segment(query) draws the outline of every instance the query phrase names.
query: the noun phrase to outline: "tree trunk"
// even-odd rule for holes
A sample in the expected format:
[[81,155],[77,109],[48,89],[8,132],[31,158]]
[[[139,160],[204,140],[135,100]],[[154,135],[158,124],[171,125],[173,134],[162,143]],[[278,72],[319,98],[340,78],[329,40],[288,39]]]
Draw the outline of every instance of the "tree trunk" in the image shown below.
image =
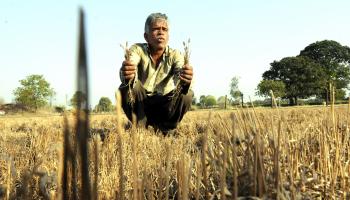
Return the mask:
[[289,97],[289,105],[292,106],[294,105],[294,101],[293,97]]
[[326,104],[327,107],[329,104],[329,98],[330,100],[329,96],[329,92],[326,88],[325,94],[325,98]]

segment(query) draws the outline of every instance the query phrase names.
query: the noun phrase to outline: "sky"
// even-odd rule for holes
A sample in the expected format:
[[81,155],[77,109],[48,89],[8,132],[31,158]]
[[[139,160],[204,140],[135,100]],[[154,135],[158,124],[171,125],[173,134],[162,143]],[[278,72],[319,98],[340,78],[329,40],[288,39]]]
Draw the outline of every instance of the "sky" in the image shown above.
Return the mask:
[[20,86],[19,81],[33,74],[39,74],[44,76],[56,93],[52,103],[56,105],[67,105],[76,90],[76,80],[79,8],[83,9],[85,13],[90,99],[92,106],[96,105],[101,97],[108,97],[114,102],[114,94],[120,83],[118,72],[124,57],[120,44],[145,42],[143,37],[145,20],[150,13],[159,12],[167,14],[170,22],[170,32],[169,47],[183,51],[182,43],[190,38],[191,57],[190,62],[194,69],[194,82],[193,89],[196,97],[203,95],[213,95],[217,98],[229,94],[230,80],[234,77],[239,77],[239,88],[245,95],[245,100],[258,99],[255,95],[257,85],[261,81],[263,72],[269,69],[272,62],[286,57],[298,55],[302,49],[314,42],[324,40],[334,40],[343,45],[350,46],[350,0],[268,0],[264,1],[258,0],[237,1],[233,0],[175,0],[114,1],[41,0],[26,1],[0,0],[0,98],[7,103],[13,102],[14,98],[13,91]]

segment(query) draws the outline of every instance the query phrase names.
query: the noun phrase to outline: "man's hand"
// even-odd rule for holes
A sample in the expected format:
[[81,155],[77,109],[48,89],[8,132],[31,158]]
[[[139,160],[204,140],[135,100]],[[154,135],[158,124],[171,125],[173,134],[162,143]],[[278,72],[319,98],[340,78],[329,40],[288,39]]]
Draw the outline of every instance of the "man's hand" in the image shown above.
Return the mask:
[[124,61],[123,61],[121,69],[121,74],[124,78],[126,82],[135,78],[136,69],[136,65],[135,65],[130,61],[126,60]]
[[188,65],[190,64],[185,64],[187,65],[184,65],[182,69],[180,74],[180,78],[185,84],[189,85],[191,83],[193,75],[193,70],[192,66]]

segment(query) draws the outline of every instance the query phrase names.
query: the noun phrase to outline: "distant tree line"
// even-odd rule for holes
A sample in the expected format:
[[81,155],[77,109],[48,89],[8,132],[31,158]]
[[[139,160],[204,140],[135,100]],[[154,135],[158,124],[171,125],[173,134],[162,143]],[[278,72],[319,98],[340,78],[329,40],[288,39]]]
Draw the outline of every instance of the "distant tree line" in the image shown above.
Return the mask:
[[[279,103],[293,105],[306,103],[315,104],[324,102],[329,103],[331,96],[330,91],[334,88],[336,100],[345,100],[346,93],[346,89],[349,89],[350,77],[350,48],[342,45],[335,41],[329,40],[323,40],[311,44],[301,50],[299,55],[295,56],[282,58],[280,61],[274,61],[270,64],[271,68],[262,74],[262,78],[256,89],[256,94],[263,97],[270,98],[270,100],[257,100],[252,102],[258,104],[271,105],[271,91],[275,98],[279,99]],[[200,108],[217,107],[222,108],[227,105],[236,106],[244,106],[244,94],[239,88],[239,77],[235,76],[230,80],[229,91],[230,97],[222,96],[217,99],[211,95],[201,95],[198,103],[194,103]],[[312,99],[308,98],[315,97]]]
[[345,90],[347,89],[350,82],[350,48],[342,45],[335,41],[329,40],[323,40],[311,44],[301,50],[299,55],[291,57],[286,57],[278,61],[273,61],[269,70],[265,71],[262,76],[263,79],[257,87],[257,94],[266,97],[270,96],[270,89],[274,92],[275,96],[284,99],[288,99],[290,105],[296,105],[299,99],[306,99],[311,97],[315,97],[323,100],[328,103],[330,98],[330,90],[334,86],[336,99],[345,99]]
[[[24,106],[26,110],[32,111],[34,112],[43,107],[48,106],[50,102],[55,95],[55,91],[50,85],[48,81],[46,81],[43,75],[37,75],[35,74],[27,76],[25,79],[18,81],[20,82],[20,86],[16,88],[13,92],[15,99],[16,104]],[[99,112],[111,112],[114,108],[111,101],[108,97],[101,97],[98,103],[92,111]],[[79,102],[83,103],[86,102],[86,95],[79,91],[76,91],[70,100],[70,104],[73,108],[77,108]],[[65,110],[65,106],[55,106],[54,108],[56,112],[62,112]],[[3,104],[3,99],[0,99],[0,104]]]

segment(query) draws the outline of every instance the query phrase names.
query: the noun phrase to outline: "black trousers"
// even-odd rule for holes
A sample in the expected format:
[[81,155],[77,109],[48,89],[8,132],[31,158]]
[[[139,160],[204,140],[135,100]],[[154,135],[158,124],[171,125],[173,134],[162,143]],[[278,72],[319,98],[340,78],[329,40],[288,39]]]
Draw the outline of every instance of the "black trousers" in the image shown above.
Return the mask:
[[193,93],[190,89],[186,95],[180,94],[175,100],[174,96],[174,92],[170,92],[169,94],[165,95],[160,95],[156,94],[151,96],[147,95],[146,91],[138,81],[132,90],[133,95],[135,99],[133,104],[130,103],[129,94],[128,96],[129,86],[120,86],[119,89],[121,93],[122,99],[122,106],[125,113],[129,120],[132,121],[133,115],[134,114],[136,118],[136,122],[141,125],[145,125],[146,127],[149,125],[162,130],[168,130],[175,129],[180,121],[181,121],[186,112],[190,109],[192,101]]

